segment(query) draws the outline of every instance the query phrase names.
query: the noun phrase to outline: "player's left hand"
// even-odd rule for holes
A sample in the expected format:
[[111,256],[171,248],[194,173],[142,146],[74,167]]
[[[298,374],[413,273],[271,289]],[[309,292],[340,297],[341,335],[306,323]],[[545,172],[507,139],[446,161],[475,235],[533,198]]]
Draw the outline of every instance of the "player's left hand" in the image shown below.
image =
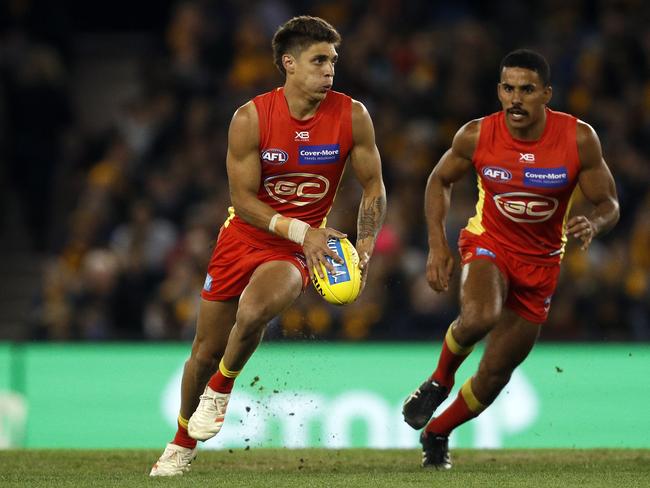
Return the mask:
[[359,256],[359,268],[361,271],[361,284],[360,293],[363,292],[365,286],[367,281],[369,262],[371,256],[374,248],[374,241],[369,239],[356,240],[355,247]]
[[586,250],[589,246],[593,238],[596,234],[596,230],[592,222],[588,218],[583,215],[579,215],[571,218],[566,225],[566,233],[573,236],[573,237],[582,241],[581,250]]
[[362,249],[358,249],[359,259],[359,268],[361,271],[361,283],[360,294],[364,289],[366,284],[370,257],[370,253]]

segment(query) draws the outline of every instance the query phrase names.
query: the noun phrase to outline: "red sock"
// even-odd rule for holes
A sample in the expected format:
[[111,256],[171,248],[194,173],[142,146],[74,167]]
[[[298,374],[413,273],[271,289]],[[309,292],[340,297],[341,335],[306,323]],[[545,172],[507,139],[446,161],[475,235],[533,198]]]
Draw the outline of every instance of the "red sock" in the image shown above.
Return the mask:
[[224,393],[231,393],[234,386],[235,378],[229,378],[223,375],[220,370],[216,372],[209,380],[208,385],[211,389],[217,392]]
[[220,362],[218,371],[212,376],[208,382],[208,386],[213,390],[220,393],[231,393],[234,386],[235,379],[240,372],[241,371],[232,371],[226,368],[222,359]]
[[447,409],[439,416],[432,419],[425,428],[426,432],[439,435],[448,436],[453,429],[479,415],[486,407],[477,400],[472,391],[471,386],[471,377],[463,386],[459,392],[457,397]]
[[[186,448],[194,449],[197,445],[197,441],[189,436],[187,429],[187,420],[183,419],[180,415],[177,422],[178,427],[177,431],[172,443]],[[182,421],[185,425],[183,427]]]
[[460,346],[453,337],[450,326],[447,332],[444,340],[437,367],[430,379],[447,388],[448,393],[453,388],[455,381],[455,374],[457,370],[462,363],[469,355],[473,349],[473,346],[467,347]]

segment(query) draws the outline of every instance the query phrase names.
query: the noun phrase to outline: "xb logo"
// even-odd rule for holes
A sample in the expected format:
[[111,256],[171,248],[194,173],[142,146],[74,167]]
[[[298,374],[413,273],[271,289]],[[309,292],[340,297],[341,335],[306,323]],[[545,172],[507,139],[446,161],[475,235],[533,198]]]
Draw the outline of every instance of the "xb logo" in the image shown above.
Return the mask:
[[310,139],[309,131],[295,131],[295,136],[294,141],[309,141]]
[[493,196],[497,210],[512,221],[522,223],[536,223],[543,222],[551,218],[559,204],[557,198],[548,197],[526,192],[513,192]]
[[264,187],[269,196],[275,200],[282,203],[289,203],[301,207],[319,201],[327,194],[330,184],[328,179],[322,176],[308,173],[288,173],[282,175],[272,176],[264,180]]
[[526,163],[535,163],[535,154],[533,153],[520,153],[520,155],[519,162]]

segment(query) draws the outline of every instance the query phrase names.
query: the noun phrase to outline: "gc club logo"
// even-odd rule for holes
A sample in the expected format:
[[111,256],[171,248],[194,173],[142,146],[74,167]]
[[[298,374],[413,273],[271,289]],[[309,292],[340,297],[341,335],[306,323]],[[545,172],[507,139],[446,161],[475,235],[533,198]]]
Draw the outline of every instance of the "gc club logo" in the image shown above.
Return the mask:
[[551,218],[559,204],[558,200],[555,198],[524,192],[513,192],[496,195],[493,198],[498,211],[514,222],[523,223],[536,223],[543,222]]
[[502,168],[493,166],[487,166],[482,169],[482,174],[488,179],[497,182],[506,182],[512,179],[512,174],[508,171]]
[[269,148],[262,151],[261,156],[262,161],[268,164],[275,165],[281,165],[288,161],[288,154],[284,151],[280,149],[273,148]]
[[288,173],[281,175],[273,176],[269,177],[264,180],[264,187],[270,197],[279,202],[286,203],[301,207],[321,200],[327,193],[331,184],[328,179],[320,175],[305,173]]

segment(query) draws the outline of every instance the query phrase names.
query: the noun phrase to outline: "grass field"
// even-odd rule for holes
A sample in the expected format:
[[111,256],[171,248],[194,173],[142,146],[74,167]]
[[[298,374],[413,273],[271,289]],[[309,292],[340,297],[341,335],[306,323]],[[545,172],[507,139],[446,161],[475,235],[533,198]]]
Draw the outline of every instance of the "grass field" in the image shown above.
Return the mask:
[[308,449],[303,450],[255,449],[247,450],[200,452],[191,472],[180,478],[149,478],[147,473],[160,452],[150,450],[22,450],[0,451],[0,487],[74,487],[85,486],[100,487],[183,486],[206,487],[276,487],[280,488],[303,487],[393,487],[438,486],[448,488],[463,487],[596,487],[650,487],[650,450],[502,450],[498,451],[454,450],[452,454],[455,465],[451,471],[443,472],[422,469],[419,465],[420,452],[415,450],[338,450]]

